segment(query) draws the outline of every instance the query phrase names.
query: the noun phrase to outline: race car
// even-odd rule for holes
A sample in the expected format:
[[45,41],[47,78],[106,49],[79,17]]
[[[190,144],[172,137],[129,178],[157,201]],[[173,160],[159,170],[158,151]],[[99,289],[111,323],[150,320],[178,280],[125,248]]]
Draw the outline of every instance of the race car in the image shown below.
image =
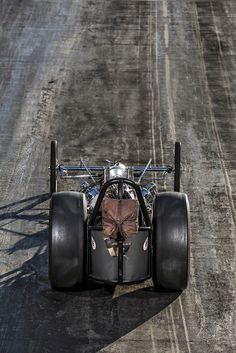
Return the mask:
[[[57,141],[53,139],[50,150],[50,192],[51,196],[49,218],[49,275],[50,283],[53,289],[64,289],[76,286],[81,287],[89,281],[113,285],[118,284],[130,284],[140,282],[152,278],[155,289],[184,290],[188,285],[189,268],[190,216],[188,196],[180,191],[181,160],[181,146],[179,142],[175,142],[174,155],[174,165],[151,166],[151,160],[145,165],[127,166],[120,162],[107,160],[104,166],[89,166],[81,159],[79,165],[65,165],[58,162]],[[73,179],[78,181],[78,191],[57,191],[57,184],[60,179]],[[159,181],[165,179],[167,175],[174,173],[173,191],[160,191],[158,187]]]

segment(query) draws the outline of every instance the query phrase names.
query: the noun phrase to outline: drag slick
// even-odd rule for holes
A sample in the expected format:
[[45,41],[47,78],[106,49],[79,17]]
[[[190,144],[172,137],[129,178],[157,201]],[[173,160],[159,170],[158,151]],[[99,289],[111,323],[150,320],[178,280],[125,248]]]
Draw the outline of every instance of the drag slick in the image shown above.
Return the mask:
[[[174,165],[151,166],[151,159],[146,166],[126,166],[119,162],[106,161],[106,166],[89,166],[81,159],[79,165],[63,165],[58,162],[57,149],[57,143],[54,139],[51,144],[50,179],[50,191],[51,195],[50,210],[49,243],[49,277],[52,288],[57,289],[69,288],[77,285],[82,286],[88,281],[110,284],[129,284],[144,281],[151,277],[156,289],[163,288],[174,290],[182,290],[187,288],[189,268],[189,238],[190,228],[188,199],[186,194],[180,192],[180,143],[176,142],[175,147]],[[173,171],[174,177],[174,191],[168,192],[158,192],[158,180],[162,180]],[[78,181],[78,191],[57,191],[57,183],[59,179],[74,179]]]

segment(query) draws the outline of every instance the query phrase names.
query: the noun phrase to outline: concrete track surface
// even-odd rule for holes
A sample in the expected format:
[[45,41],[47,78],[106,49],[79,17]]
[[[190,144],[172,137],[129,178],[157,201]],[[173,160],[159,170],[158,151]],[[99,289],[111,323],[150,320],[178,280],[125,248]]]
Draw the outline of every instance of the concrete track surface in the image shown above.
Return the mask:
[[[236,132],[236,0],[158,0],[154,1],[122,0],[0,0],[0,162],[0,192],[0,353],[73,353],[77,352],[136,353],[169,353],[236,352],[235,292],[236,282],[235,254],[236,194],[236,156],[235,152]],[[190,286],[184,293],[162,292],[155,294],[146,284],[141,287],[117,287],[113,289],[95,286],[82,291],[54,292],[49,287],[47,269],[47,242],[49,195],[49,143],[54,137],[59,141],[61,160],[75,162],[82,156],[89,163],[103,162],[107,158],[132,163],[143,163],[152,157],[155,163],[173,162],[173,145],[175,140],[181,140],[183,149],[182,188],[190,197],[192,225]],[[166,185],[171,187],[172,179]]]

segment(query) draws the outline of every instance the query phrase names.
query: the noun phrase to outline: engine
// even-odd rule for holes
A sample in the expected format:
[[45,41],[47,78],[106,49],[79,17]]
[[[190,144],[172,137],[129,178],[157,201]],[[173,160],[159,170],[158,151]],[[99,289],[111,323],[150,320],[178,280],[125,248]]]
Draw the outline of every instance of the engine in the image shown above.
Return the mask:
[[[90,213],[92,211],[96,203],[100,190],[100,189],[104,182],[103,178],[100,181],[92,184],[85,181],[82,183],[82,187],[81,191],[85,193],[88,203],[88,209]],[[128,178],[128,168],[123,164],[119,162],[113,163],[109,161],[106,161],[110,164],[107,168],[107,179],[110,180],[116,178]],[[151,212],[152,207],[153,199],[157,191],[156,183],[151,182],[146,185],[142,185],[141,188],[142,194],[146,204],[148,211]],[[123,188],[123,198],[130,199],[136,199],[136,194],[132,187],[124,183]],[[115,184],[109,187],[106,193],[106,197],[111,198],[118,198],[118,186]]]
[[119,177],[126,178],[127,176],[127,169],[125,165],[119,162],[118,162],[113,165],[109,167],[109,179],[111,179]]

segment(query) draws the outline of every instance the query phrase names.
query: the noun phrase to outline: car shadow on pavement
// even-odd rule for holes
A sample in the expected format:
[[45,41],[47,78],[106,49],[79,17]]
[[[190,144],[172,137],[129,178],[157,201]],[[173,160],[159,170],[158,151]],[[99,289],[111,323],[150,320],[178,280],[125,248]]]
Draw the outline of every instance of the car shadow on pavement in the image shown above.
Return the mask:
[[[34,211],[36,211],[35,206],[36,206],[48,200],[50,197],[48,193],[44,193],[46,194],[42,194],[27,198],[17,201],[1,206],[0,207],[0,221],[2,221],[6,219],[10,220],[11,219],[15,220],[20,219],[24,219],[25,215],[21,213],[23,212],[34,209]],[[40,215],[36,214],[31,217],[35,216],[36,221],[39,216]],[[48,217],[45,213],[45,218],[47,221]],[[26,219],[27,221],[27,216]]]
[[[19,219],[23,222],[43,223],[44,229],[34,233],[31,226],[31,234],[16,231],[16,235],[20,235],[11,247],[0,250],[3,254],[3,261],[13,264],[9,266],[10,270],[0,275],[0,300],[5,304],[0,306],[0,318],[2,330],[0,332],[0,349],[1,353],[9,352],[14,353],[37,352],[41,353],[45,352],[76,353],[80,352],[87,353],[97,352],[130,332],[156,315],[174,301],[182,293],[178,292],[155,292],[152,287],[143,288],[121,295],[114,296],[114,287],[91,284],[87,284],[84,289],[76,288],[70,291],[52,291],[48,281],[48,266],[47,239],[48,235],[47,222],[48,215],[44,208],[34,208],[48,200],[48,194],[27,199],[26,204],[22,201],[0,208],[0,210],[7,210],[8,217],[4,213],[0,216],[0,220]],[[35,211],[31,218],[20,214],[33,208]],[[14,227],[11,227],[11,237],[14,232]]]

